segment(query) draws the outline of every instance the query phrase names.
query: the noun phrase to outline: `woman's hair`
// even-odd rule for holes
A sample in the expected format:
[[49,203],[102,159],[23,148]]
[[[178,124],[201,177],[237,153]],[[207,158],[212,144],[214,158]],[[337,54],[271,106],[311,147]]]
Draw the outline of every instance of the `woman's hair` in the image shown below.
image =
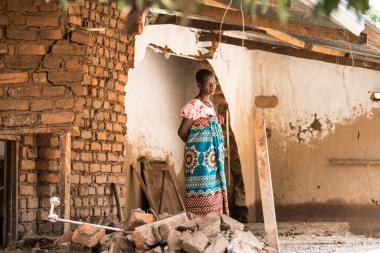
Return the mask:
[[214,75],[214,74],[211,70],[207,69],[200,69],[196,74],[196,81],[201,84],[204,84],[207,80],[208,82],[209,77]]

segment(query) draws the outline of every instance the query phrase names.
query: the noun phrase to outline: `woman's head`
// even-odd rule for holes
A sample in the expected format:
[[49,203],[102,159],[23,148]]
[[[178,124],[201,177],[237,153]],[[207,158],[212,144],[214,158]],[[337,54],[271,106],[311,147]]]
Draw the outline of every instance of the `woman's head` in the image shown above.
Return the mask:
[[198,87],[200,90],[200,94],[203,95],[213,95],[215,91],[216,87],[216,82],[214,73],[210,70],[206,69],[200,69],[196,74],[196,79]]

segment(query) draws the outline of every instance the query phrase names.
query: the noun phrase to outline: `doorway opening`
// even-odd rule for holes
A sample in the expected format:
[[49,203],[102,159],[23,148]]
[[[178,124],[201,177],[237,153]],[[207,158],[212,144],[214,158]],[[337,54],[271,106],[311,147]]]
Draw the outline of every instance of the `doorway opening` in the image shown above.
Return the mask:
[[0,141],[0,203],[2,203],[0,211],[0,246],[5,247],[10,244],[11,241],[17,240],[17,225],[18,221],[17,216],[18,212],[17,211],[17,169],[17,146],[18,146],[16,141]]

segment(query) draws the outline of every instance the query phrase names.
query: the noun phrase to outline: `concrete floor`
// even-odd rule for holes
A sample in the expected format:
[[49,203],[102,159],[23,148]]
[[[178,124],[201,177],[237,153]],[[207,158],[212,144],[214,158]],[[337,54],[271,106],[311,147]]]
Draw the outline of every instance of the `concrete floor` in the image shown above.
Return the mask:
[[[362,253],[380,253],[380,238],[376,238],[364,235],[359,235],[351,233],[351,227],[349,223],[340,222],[292,223],[279,223],[278,228],[281,253]],[[247,224],[245,229],[253,232],[257,236],[263,238],[264,236],[264,231],[263,224]]]

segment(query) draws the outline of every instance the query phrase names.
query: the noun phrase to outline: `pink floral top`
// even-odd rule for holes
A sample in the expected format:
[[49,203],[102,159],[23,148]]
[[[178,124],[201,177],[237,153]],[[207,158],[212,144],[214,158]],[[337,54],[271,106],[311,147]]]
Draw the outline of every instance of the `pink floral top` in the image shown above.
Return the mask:
[[200,118],[207,118],[210,116],[216,116],[216,111],[215,113],[214,107],[210,107],[204,104],[201,100],[197,99],[191,99],[191,100],[187,102],[183,108],[181,110],[180,115],[183,117],[194,120],[194,121]]

